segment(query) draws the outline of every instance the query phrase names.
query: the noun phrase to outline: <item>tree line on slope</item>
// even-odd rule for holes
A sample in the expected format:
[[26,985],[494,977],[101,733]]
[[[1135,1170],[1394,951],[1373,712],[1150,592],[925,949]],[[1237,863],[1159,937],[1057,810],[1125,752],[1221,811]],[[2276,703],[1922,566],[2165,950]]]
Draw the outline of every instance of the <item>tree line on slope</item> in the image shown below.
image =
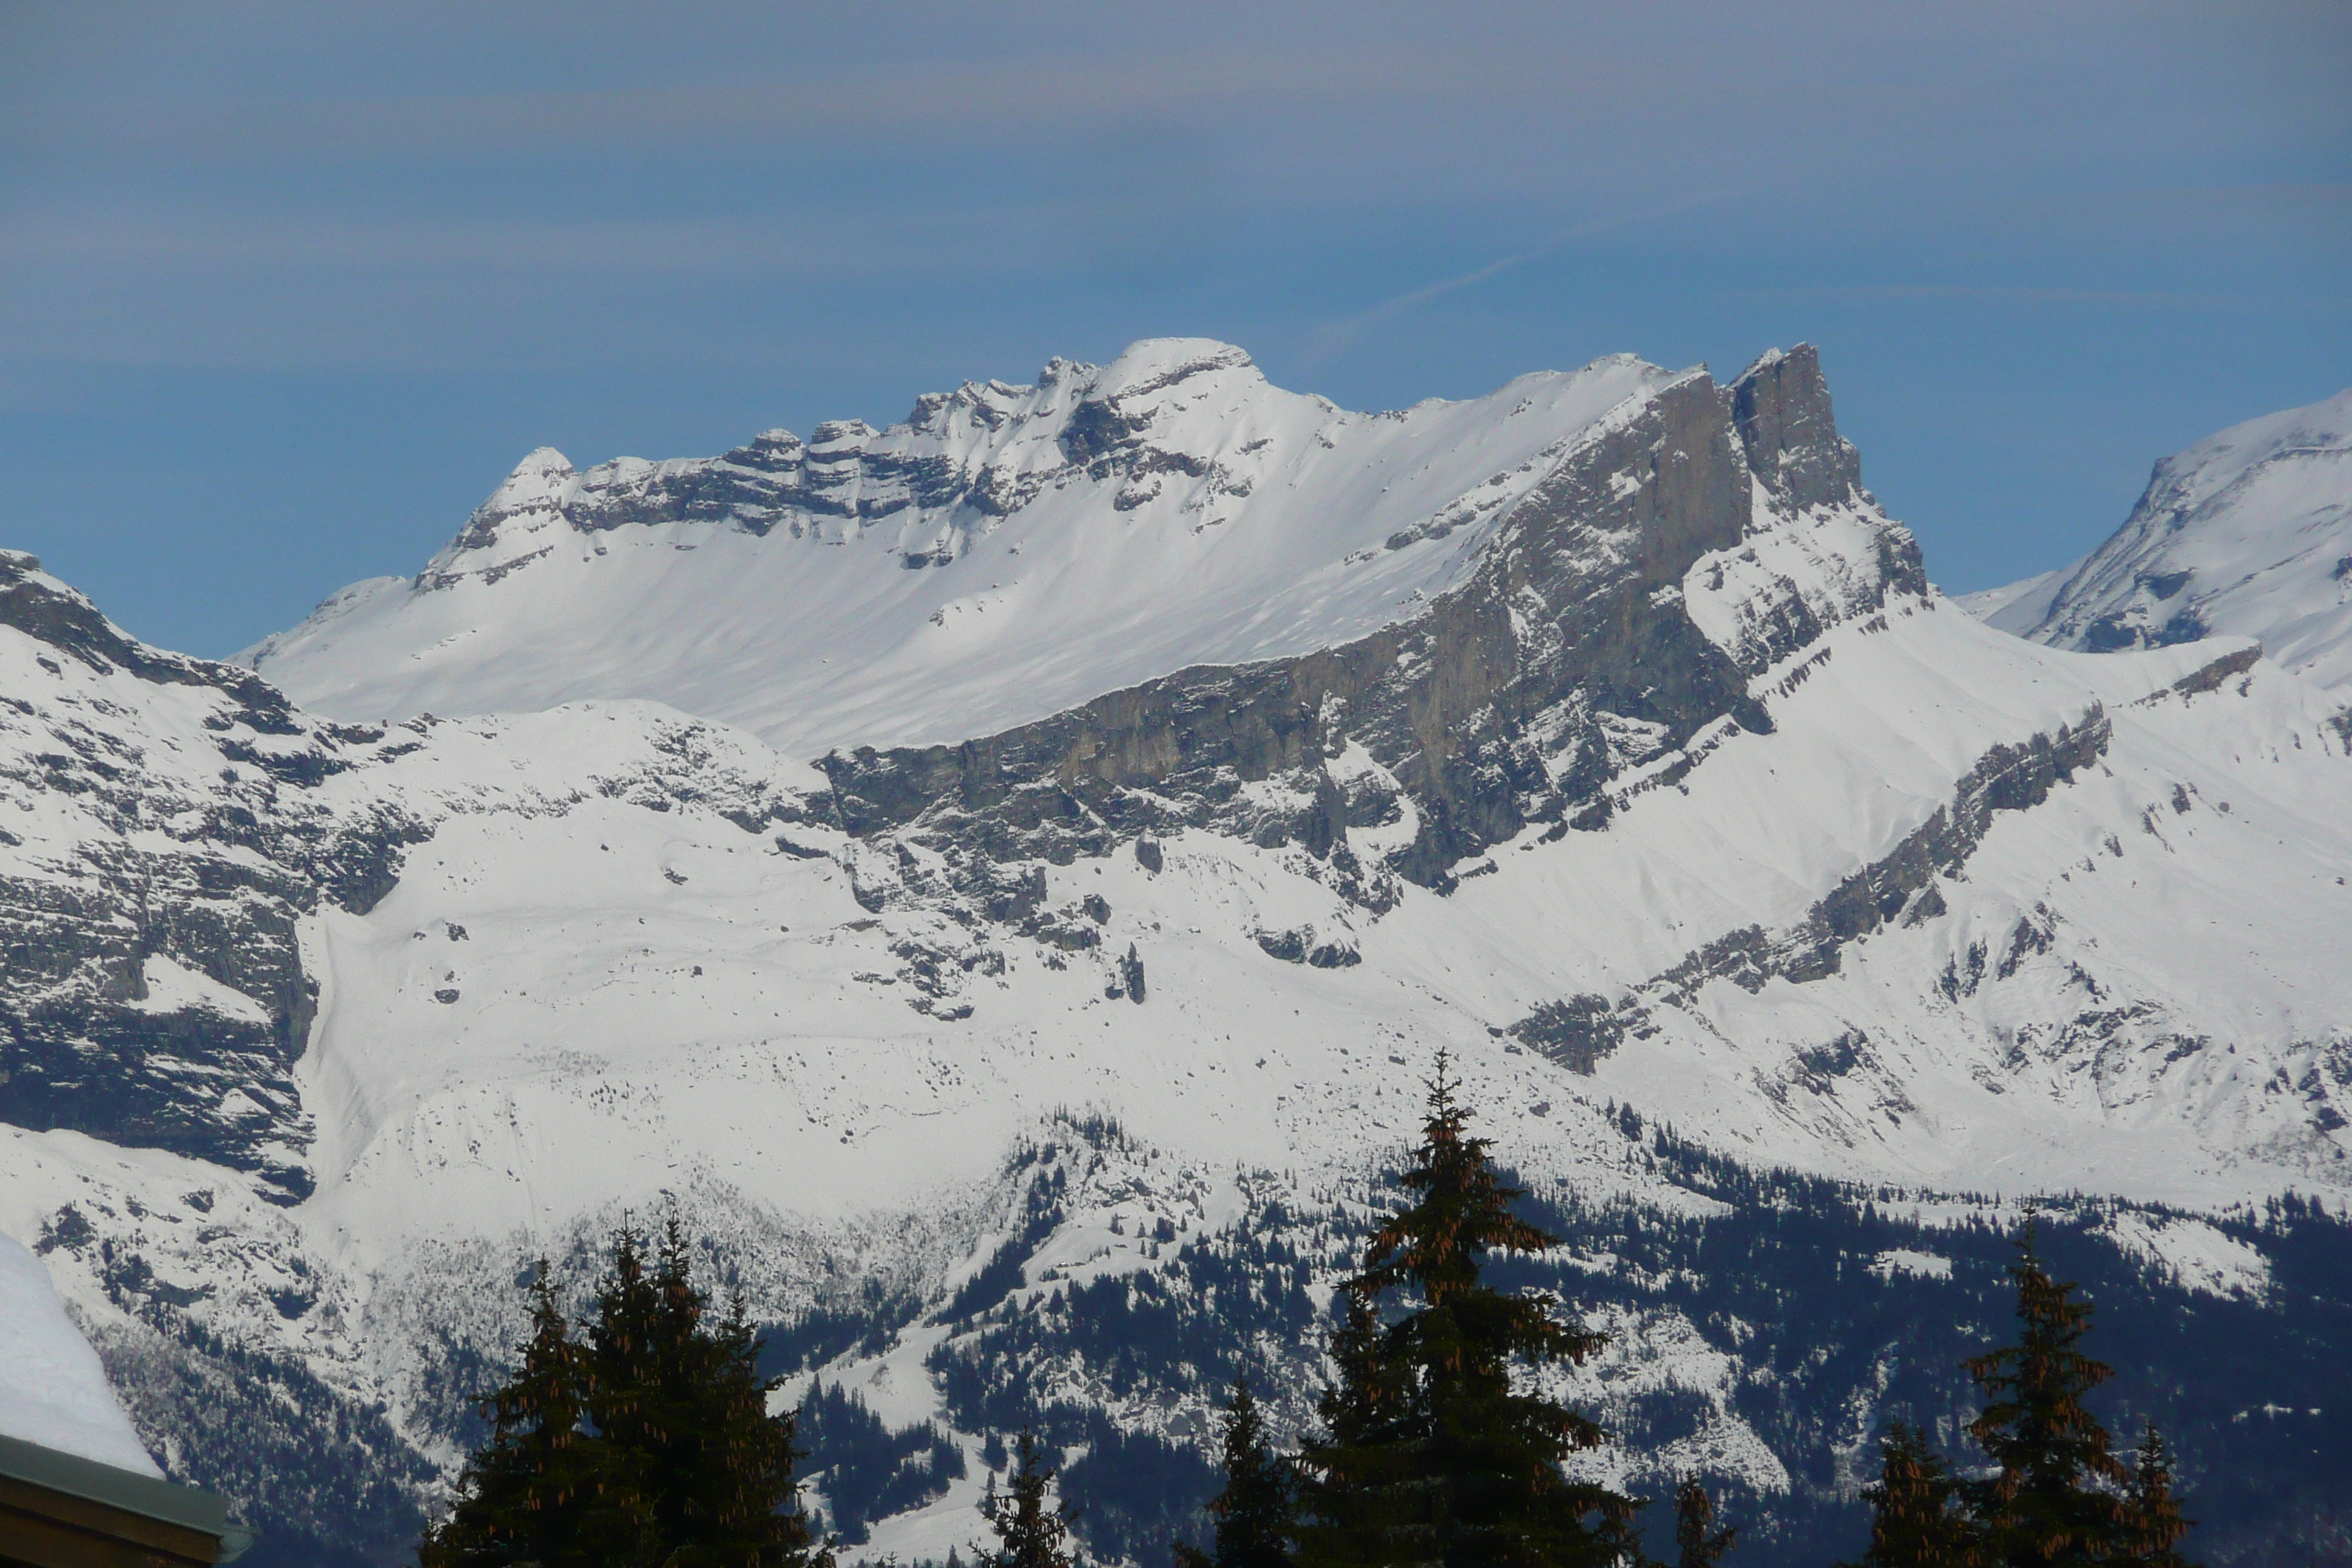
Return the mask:
[[[1512,1212],[1524,1191],[1506,1183],[1440,1057],[1420,1142],[1400,1180],[1413,1200],[1374,1233],[1359,1272],[1344,1282],[1317,1429],[1290,1455],[1275,1453],[1246,1379],[1236,1380],[1223,1430],[1223,1489],[1210,1504],[1212,1550],[1175,1543],[1176,1568],[1660,1568],[1636,1523],[1645,1500],[1572,1475],[1574,1458],[1604,1443],[1601,1427],[1528,1381],[1530,1367],[1585,1363],[1607,1340],[1567,1320],[1552,1292],[1497,1288],[1492,1258],[1545,1252],[1559,1240]],[[641,1241],[625,1229],[584,1341],[563,1321],[543,1267],[533,1287],[533,1332],[517,1373],[483,1404],[492,1434],[462,1475],[455,1505],[421,1546],[422,1568],[830,1568],[834,1542],[815,1542],[797,1502],[793,1416],[766,1413],[777,1379],[762,1376],[739,1297],[720,1319],[688,1276],[687,1251],[672,1221],[648,1272]],[[2179,1545],[2187,1531],[2162,1440],[2151,1426],[2128,1462],[2082,1402],[2111,1372],[2081,1351],[2092,1310],[2042,1267],[2030,1220],[2010,1272],[2017,1287],[2018,1342],[1967,1363],[1989,1402],[1968,1430],[1990,1461],[1979,1474],[1955,1474],[1915,1429],[1897,1426],[1885,1437],[1868,1547],[1855,1568],[2061,1568],[2091,1563],[2188,1568]],[[997,1544],[974,1553],[982,1568],[1077,1568],[1066,1503],[1045,1501],[1055,1473],[1026,1430],[1002,1493],[992,1472],[981,1509]],[[1674,1495],[1676,1568],[1720,1568],[1737,1542],[1702,1487],[1685,1479]]]

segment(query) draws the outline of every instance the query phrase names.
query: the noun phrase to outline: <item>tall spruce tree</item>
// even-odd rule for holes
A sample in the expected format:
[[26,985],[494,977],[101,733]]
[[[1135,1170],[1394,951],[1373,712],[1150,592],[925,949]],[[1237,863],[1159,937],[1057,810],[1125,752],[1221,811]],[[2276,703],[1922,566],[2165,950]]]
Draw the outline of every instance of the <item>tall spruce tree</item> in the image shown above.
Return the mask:
[[642,1497],[615,1466],[607,1441],[583,1429],[587,1376],[582,1352],[556,1300],[548,1264],[541,1259],[530,1286],[532,1332],[515,1373],[480,1404],[492,1426],[488,1440],[466,1462],[451,1512],[427,1531],[418,1551],[422,1568],[501,1568],[527,1563],[545,1568],[624,1568],[651,1562],[652,1523]]
[[2112,1376],[2112,1368],[2084,1354],[2079,1347],[2094,1318],[2090,1304],[2072,1300],[2074,1283],[2053,1281],[2037,1255],[2037,1226],[2030,1217],[2018,1241],[2018,1260],[2009,1270],[2018,1288],[2019,1341],[1964,1363],[1990,1399],[1969,1431],[2000,1470],[1969,1489],[1993,1561],[2018,1568],[2065,1568],[2119,1558],[2125,1552],[2121,1495],[2130,1475],[2112,1451],[2107,1433],[2083,1404],[2084,1395]]
[[1674,1498],[1677,1550],[1676,1568],[1717,1568],[1735,1542],[1738,1533],[1736,1528],[1716,1528],[1714,1503],[1703,1487],[1694,1479],[1685,1479],[1679,1483]]
[[[1614,1563],[1638,1546],[1631,1526],[1638,1503],[1601,1487],[1568,1481],[1562,1459],[1603,1440],[1597,1425],[1552,1400],[1513,1391],[1512,1367],[1533,1363],[1581,1363],[1606,1341],[1560,1321],[1559,1300],[1548,1293],[1504,1294],[1481,1278],[1490,1253],[1539,1253],[1559,1240],[1511,1214],[1509,1205],[1524,1193],[1501,1182],[1484,1139],[1472,1138],[1443,1053],[1430,1089],[1422,1140],[1401,1180],[1415,1199],[1374,1236],[1362,1271],[1344,1284],[1345,1312],[1331,1348],[1338,1377],[1322,1397],[1323,1431],[1303,1447],[1304,1507],[1296,1557],[1301,1568],[1374,1568],[1404,1563],[1457,1568],[1565,1568]],[[1374,1304],[1390,1295],[1405,1307],[1396,1321],[1382,1325]]]
[[1962,1494],[1962,1487],[1916,1428],[1895,1422],[1883,1438],[1881,1479],[1864,1490],[1873,1509],[1870,1547],[1853,1568],[1982,1568],[1986,1563],[1981,1531]]
[[779,1384],[757,1372],[757,1345],[739,1295],[724,1319],[713,1319],[709,1296],[692,1282],[689,1251],[677,1221],[671,1219],[649,1268],[642,1238],[626,1226],[616,1237],[594,1323],[590,1330],[588,1410],[617,1469],[632,1477],[650,1516],[655,1542],[665,1568],[798,1568],[812,1556],[806,1521],[794,1506],[793,1417],[767,1414],[767,1396]]
[[671,1221],[649,1271],[643,1239],[628,1226],[614,1236],[609,1271],[583,1345],[561,1310],[544,1262],[531,1286],[533,1331],[516,1374],[482,1403],[493,1428],[485,1447],[469,1458],[450,1515],[429,1530],[419,1550],[423,1568],[830,1568],[830,1554],[812,1552],[805,1521],[794,1507],[793,1421],[766,1414],[777,1381],[759,1375],[756,1340],[739,1293],[720,1319],[690,1277],[690,1255],[679,1226]]
[[2185,1519],[2172,1490],[2172,1466],[2164,1440],[2152,1421],[2147,1424],[2135,1455],[2135,1462],[2123,1503],[2125,1559],[2138,1568],[2192,1568],[2179,1545],[2194,1522]]
[[986,1568],[1076,1568],[1076,1560],[1068,1545],[1069,1519],[1066,1507],[1057,1501],[1049,1509],[1045,1492],[1058,1472],[1044,1461],[1033,1433],[1024,1429],[1015,1444],[1016,1468],[1008,1475],[1005,1491],[997,1491],[992,1472],[979,1508],[998,1540],[993,1552],[975,1547],[976,1560]]
[[1207,1506],[1213,1521],[1213,1552],[1208,1553],[1179,1542],[1176,1553],[1182,1568],[1292,1568],[1291,1545],[1297,1531],[1295,1472],[1289,1461],[1271,1451],[1261,1415],[1245,1375],[1237,1375],[1226,1409],[1222,1436],[1222,1457],[1225,1479],[1223,1489]]

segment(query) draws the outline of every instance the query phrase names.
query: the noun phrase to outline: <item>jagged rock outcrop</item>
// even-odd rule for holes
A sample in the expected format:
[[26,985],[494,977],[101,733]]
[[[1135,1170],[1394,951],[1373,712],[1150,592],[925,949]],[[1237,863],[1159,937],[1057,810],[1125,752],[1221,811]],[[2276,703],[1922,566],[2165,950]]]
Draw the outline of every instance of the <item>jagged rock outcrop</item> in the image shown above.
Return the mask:
[[[1791,526],[1807,509],[1864,507],[1854,449],[1837,435],[1812,351],[1768,356],[1721,392],[1703,372],[1681,378],[1591,430],[1501,519],[1468,579],[1399,626],[1296,658],[1184,672],[1104,696],[1051,719],[951,747],[861,749],[824,759],[841,825],[859,836],[902,828],[999,859],[1097,853],[1121,838],[1186,824],[1244,832],[1264,843],[1299,842],[1320,858],[1349,853],[1348,831],[1412,812],[1414,831],[1381,858],[1385,868],[1423,886],[1446,886],[1454,865],[1539,821],[1605,822],[1607,785],[1637,762],[1682,748],[1717,720],[1762,730],[1770,722],[1747,691],[1748,668],[1699,628],[1685,602],[1683,581],[1705,557],[1736,552],[1754,534]],[[1743,606],[1751,622],[1772,628],[1739,648],[1750,668],[1784,658],[1820,636],[1825,617],[1793,582],[1780,578]],[[1866,589],[1838,603],[1832,616],[1876,609],[1889,594],[1924,591],[1915,543],[1872,510]],[[1297,805],[1285,821],[1250,786],[1278,781]],[[1370,759],[1343,784],[1328,764],[1353,745]],[[1751,483],[1761,483],[1770,504],[1754,506]],[[1640,735],[1638,752],[1612,738]]]

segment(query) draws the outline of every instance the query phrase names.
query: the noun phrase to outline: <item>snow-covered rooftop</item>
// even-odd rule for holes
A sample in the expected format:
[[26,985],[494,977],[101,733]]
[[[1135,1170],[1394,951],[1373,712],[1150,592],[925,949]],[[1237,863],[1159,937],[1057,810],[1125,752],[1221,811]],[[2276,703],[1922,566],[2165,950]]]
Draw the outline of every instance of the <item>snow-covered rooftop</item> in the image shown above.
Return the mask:
[[162,1478],[109,1385],[98,1356],[69,1319],[41,1260],[16,1239],[0,1233],[0,1434],[150,1477]]

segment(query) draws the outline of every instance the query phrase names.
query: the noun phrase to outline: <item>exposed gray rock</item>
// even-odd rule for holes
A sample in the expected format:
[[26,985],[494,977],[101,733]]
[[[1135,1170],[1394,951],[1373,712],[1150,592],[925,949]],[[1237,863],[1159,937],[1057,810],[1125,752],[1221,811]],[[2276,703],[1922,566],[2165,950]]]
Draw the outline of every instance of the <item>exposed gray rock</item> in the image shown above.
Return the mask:
[[[1853,498],[1859,468],[1835,431],[1815,357],[1809,349],[1763,363],[1722,395],[1703,374],[1667,385],[1644,409],[1575,447],[1505,519],[1470,578],[1417,616],[1342,646],[1266,663],[1192,669],[1112,693],[1048,719],[953,746],[857,750],[824,758],[837,824],[861,837],[903,831],[933,848],[995,861],[1039,858],[1059,864],[1179,826],[1208,827],[1269,845],[1295,842],[1330,866],[1333,884],[1369,908],[1385,907],[1384,877],[1449,889],[1454,865],[1538,821],[1606,824],[1605,785],[1626,763],[1604,732],[1603,721],[1648,732],[1653,751],[1680,747],[1717,720],[1768,730],[1739,663],[1700,634],[1681,601],[1680,582],[1700,556],[1740,544],[1750,524],[1748,449],[1769,454],[1775,491],[1812,505]],[[1394,817],[1406,800],[1420,822],[1413,842],[1367,867],[1349,842],[1349,828]],[[1880,595],[1925,586],[1907,532],[1885,529]],[[1823,628],[1790,585],[1768,659],[1817,638]],[[1350,741],[1363,743],[1393,784],[1335,780],[1325,764]],[[1278,811],[1242,786],[1272,781],[1297,805]]]
[[1761,356],[1725,389],[1725,396],[1752,470],[1779,500],[1794,509],[1846,504],[1862,492],[1858,449],[1836,432],[1829,390],[1813,345],[1801,343],[1788,352],[1773,351]]

